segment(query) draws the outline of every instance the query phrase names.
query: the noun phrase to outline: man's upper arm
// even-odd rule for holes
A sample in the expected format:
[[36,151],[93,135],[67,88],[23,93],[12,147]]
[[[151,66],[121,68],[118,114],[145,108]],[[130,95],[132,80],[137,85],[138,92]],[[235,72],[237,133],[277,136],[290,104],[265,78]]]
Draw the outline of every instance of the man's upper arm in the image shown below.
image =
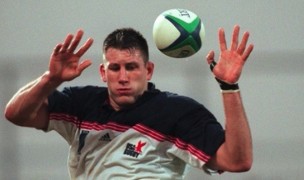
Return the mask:
[[224,142],[219,148],[214,156],[207,162],[205,166],[208,168],[210,168],[212,170],[221,172],[225,171],[232,172],[244,172],[250,170],[244,166],[244,163],[233,160],[236,157],[232,157],[229,153],[229,151],[225,143],[227,142]]
[[223,143],[216,152],[206,164],[205,166],[210,169],[214,171],[227,171],[228,169],[226,168],[227,166],[225,162],[225,154],[223,153],[224,143]]
[[24,122],[21,126],[37,128],[38,129],[46,130],[48,126],[49,120],[48,104],[47,99],[41,106],[39,110],[38,110],[36,115],[35,118],[26,120]]

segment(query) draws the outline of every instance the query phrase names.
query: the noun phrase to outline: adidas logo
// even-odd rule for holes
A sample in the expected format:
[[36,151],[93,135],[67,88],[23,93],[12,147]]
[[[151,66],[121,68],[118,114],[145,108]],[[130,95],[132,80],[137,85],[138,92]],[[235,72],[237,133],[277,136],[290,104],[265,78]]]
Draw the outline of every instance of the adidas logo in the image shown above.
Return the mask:
[[99,138],[99,141],[111,141],[111,137],[110,137],[109,133],[107,133],[105,134]]

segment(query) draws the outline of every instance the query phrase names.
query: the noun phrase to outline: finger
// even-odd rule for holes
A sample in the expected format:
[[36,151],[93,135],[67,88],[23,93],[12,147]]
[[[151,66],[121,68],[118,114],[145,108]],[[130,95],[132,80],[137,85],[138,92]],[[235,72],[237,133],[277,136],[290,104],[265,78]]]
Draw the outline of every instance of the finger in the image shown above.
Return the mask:
[[242,57],[245,62],[251,53],[254,47],[254,45],[252,44],[250,44],[245,51],[242,56]]
[[57,55],[58,54],[60,49],[61,49],[62,45],[63,44],[57,44],[54,49],[53,52],[54,55]]
[[231,45],[231,50],[236,50],[238,45],[238,39],[240,27],[237,25],[235,25],[233,31]]
[[223,51],[227,50],[226,40],[225,37],[225,33],[223,28],[220,28],[219,31],[219,38],[220,50]]
[[91,38],[89,38],[81,48],[80,48],[76,54],[76,55],[80,57],[90,48],[93,43],[93,39]]
[[214,61],[214,51],[209,51],[209,52],[206,57],[207,63],[210,64],[211,64],[212,61]]
[[246,47],[247,42],[249,38],[249,32],[246,31],[243,36],[242,40],[237,50],[238,53],[242,55]]
[[63,44],[62,45],[60,52],[66,52],[67,48],[69,47],[71,42],[73,38],[73,35],[72,34],[68,34]]
[[79,76],[83,71],[83,70],[90,66],[92,63],[91,61],[87,59],[87,60],[82,61],[79,65],[78,68]]
[[83,30],[78,30],[76,35],[69,48],[68,49],[69,52],[72,52],[76,49],[80,42],[84,33]]
[[209,51],[209,52],[206,57],[206,59],[208,63],[210,65],[210,69],[212,72],[214,68],[216,64],[216,62],[214,60],[214,51]]

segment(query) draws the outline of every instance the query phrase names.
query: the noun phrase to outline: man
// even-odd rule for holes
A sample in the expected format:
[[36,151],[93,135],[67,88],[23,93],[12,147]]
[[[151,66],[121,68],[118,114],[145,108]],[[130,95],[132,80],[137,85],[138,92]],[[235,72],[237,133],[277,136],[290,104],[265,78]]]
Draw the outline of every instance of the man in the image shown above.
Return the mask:
[[67,35],[66,39],[55,47],[50,59],[49,70],[37,79],[20,89],[9,102],[5,110],[5,117],[13,123],[20,126],[32,127],[46,131],[54,130],[63,136],[70,145],[69,166],[71,179],[182,179],[186,164],[197,168],[201,168],[208,172],[220,172],[224,171],[237,172],[247,171],[251,168],[252,160],[252,143],[250,131],[237,83],[246,60],[253,49],[253,44],[246,46],[250,34],[246,31],[238,44],[239,26],[235,26],[233,31],[231,47],[227,49],[224,30],[219,29],[220,56],[218,62],[214,62],[214,52],[210,51],[207,58],[213,73],[221,88],[225,113],[226,125],[225,131],[210,112],[202,105],[190,98],[158,90],[150,81],[153,74],[154,65],[149,59],[148,46],[146,41],[140,33],[130,28],[118,29],[108,35],[103,44],[103,62],[100,66],[100,72],[102,80],[107,83],[107,88],[91,86],[65,88],[61,93],[55,89],[64,82],[72,80],[81,75],[82,71],[92,64],[88,59],[80,62],[80,58],[92,46],[93,41],[90,37],[79,50],[75,52],[83,35],[83,31],[79,30],[75,37],[71,34]]

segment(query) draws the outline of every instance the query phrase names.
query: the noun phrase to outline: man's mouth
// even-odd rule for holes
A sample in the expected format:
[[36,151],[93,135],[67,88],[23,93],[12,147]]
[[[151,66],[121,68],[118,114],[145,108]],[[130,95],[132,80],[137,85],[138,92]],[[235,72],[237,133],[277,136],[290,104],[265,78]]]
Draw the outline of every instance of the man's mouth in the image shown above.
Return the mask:
[[117,89],[118,94],[121,95],[127,95],[131,94],[131,89],[129,88],[121,88]]

